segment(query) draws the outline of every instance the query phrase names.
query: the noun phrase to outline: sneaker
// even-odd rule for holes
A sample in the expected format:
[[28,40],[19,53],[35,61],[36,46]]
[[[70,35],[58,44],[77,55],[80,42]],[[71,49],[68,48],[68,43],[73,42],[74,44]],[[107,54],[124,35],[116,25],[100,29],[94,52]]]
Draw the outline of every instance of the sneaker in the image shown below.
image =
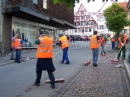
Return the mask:
[[93,64],[94,67],[97,67],[97,64]]
[[40,84],[35,82],[34,85],[36,86],[40,86],[38,85]]
[[52,88],[55,89],[55,85],[51,85]]
[[64,64],[63,63],[65,62],[60,61],[60,63]]
[[114,67],[123,67],[123,65],[119,64]]

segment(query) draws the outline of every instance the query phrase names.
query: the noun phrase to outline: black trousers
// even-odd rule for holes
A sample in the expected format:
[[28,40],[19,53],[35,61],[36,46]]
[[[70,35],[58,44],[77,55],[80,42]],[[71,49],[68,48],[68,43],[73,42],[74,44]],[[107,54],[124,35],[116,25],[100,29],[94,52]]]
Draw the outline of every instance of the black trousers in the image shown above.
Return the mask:
[[[51,84],[51,85],[55,85],[55,79],[53,73],[53,71],[51,70],[47,70],[48,74]],[[37,75],[36,76],[36,83],[38,83],[39,84],[41,79],[42,73],[42,71],[36,71]]]

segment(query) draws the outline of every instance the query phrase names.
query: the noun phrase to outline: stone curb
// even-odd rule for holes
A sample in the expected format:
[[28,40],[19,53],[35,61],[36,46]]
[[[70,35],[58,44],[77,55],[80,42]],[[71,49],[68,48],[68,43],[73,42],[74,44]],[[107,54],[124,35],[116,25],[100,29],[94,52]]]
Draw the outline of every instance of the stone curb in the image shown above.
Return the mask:
[[[13,61],[15,60],[11,61],[0,64],[0,68],[2,66],[4,66],[15,62]],[[74,47],[79,45],[72,45],[74,46],[70,46],[70,47]],[[34,56],[29,56],[29,58],[32,57],[36,57]],[[56,50],[53,52],[57,51],[59,50]],[[23,53],[25,53],[24,51]],[[27,52],[26,51],[26,53],[27,53]]]
[[130,82],[130,69],[128,65],[129,65],[126,60],[123,60],[123,63],[125,66],[126,73],[129,80]]

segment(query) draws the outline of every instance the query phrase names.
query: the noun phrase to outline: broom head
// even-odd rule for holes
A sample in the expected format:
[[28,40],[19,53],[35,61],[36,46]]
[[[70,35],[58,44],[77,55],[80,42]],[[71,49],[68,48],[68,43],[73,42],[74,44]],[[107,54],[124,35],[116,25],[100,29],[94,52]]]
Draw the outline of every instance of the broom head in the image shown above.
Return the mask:
[[111,62],[118,62],[118,60],[111,59]]
[[[55,82],[58,83],[64,82],[64,78],[60,78],[62,79],[55,79]],[[46,83],[50,83],[50,80],[46,80]]]
[[85,62],[84,66],[86,66],[90,64],[92,62],[89,61],[87,62]]
[[108,54],[100,54],[100,56],[106,56]]

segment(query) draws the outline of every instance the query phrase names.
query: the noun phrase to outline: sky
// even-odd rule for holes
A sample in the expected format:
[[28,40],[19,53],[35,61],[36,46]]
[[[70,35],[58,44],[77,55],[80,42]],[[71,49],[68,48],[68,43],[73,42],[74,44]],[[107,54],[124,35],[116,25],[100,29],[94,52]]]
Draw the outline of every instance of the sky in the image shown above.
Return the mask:
[[[87,0],[80,0],[80,3],[76,3],[75,7],[74,8],[74,12],[77,12],[81,4],[82,3],[88,12],[98,12],[99,8],[100,10],[103,5],[105,3],[101,1],[103,0],[95,0],[95,2],[94,2],[91,0],[91,2],[89,3],[87,3]],[[99,12],[103,12],[103,10],[104,10],[109,6],[111,6],[112,2],[113,1],[109,0],[108,1],[104,6],[102,10]],[[128,0],[118,0],[118,2],[123,2],[127,1],[128,3]],[[97,17],[95,16],[91,16],[96,20],[97,20]]]

